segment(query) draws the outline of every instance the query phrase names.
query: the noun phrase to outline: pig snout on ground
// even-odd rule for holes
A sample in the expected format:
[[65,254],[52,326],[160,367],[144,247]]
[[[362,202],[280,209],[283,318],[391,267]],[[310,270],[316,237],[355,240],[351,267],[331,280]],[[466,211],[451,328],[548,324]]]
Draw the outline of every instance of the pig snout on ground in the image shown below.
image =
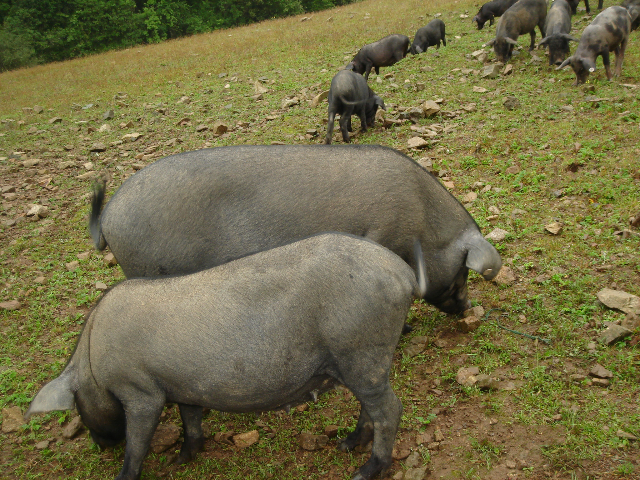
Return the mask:
[[545,0],[520,0],[508,9],[507,9],[500,19],[496,28],[496,37],[487,43],[488,46],[493,46],[497,60],[506,63],[511,58],[514,46],[517,45],[518,36],[528,33],[530,34],[531,40],[529,51],[533,51],[535,44],[535,28],[537,25],[541,33],[541,37],[545,37],[545,32],[544,27],[546,18],[547,8]]
[[429,46],[435,46],[438,50],[440,47],[440,42],[446,47],[445,26],[443,21],[439,19],[434,19],[425,26],[419,29],[416,33],[410,51],[413,55],[420,53],[425,52]]
[[495,17],[499,17],[518,0],[493,0],[483,5],[472,21],[476,23],[478,30],[481,30],[486,22],[489,21],[491,26],[493,25]]
[[378,41],[363,46],[350,63],[345,68],[360,74],[364,74],[365,79],[367,80],[372,69],[375,69],[376,74],[379,75],[379,68],[393,65],[404,58],[407,54],[409,50],[410,40],[407,36],[399,34],[392,34]]
[[568,55],[570,51],[570,41],[579,41],[570,35],[571,25],[571,11],[570,6],[566,0],[555,0],[546,16],[545,27],[545,32],[546,36],[540,41],[538,47],[548,46],[549,50],[549,65],[560,65]]
[[325,144],[331,144],[336,113],[340,116],[340,127],[343,139],[347,144],[350,140],[348,131],[352,131],[351,122],[351,116],[355,114],[360,118],[362,131],[366,133],[368,126],[373,126],[378,107],[385,109],[383,100],[371,90],[363,76],[348,70],[341,70],[333,77],[328,97],[328,116],[327,133],[325,139]]
[[348,451],[373,439],[371,456],[352,478],[359,480],[370,479],[392,463],[392,450],[403,407],[391,388],[389,376],[394,354],[412,299],[420,294],[416,274],[402,259],[384,247],[363,238],[341,234],[322,234],[243,258],[224,265],[185,276],[125,280],[106,293],[88,317],[74,353],[62,374],[39,390],[24,417],[43,412],[76,408],[98,445],[111,446],[126,438],[124,464],[117,480],[139,480],[143,462],[166,402],[178,403],[184,429],[184,440],[178,462],[190,461],[203,446],[202,407],[231,412],[266,411],[303,403],[337,384],[345,384],[362,404],[356,430],[347,436],[338,448]]
[[609,54],[612,50],[616,54],[614,75],[620,76],[631,25],[631,19],[627,10],[620,6],[613,6],[606,9],[596,16],[590,25],[586,27],[580,39],[575,53],[564,61],[561,65],[555,69],[559,70],[570,64],[576,76],[575,85],[585,83],[590,73],[595,72],[597,56],[602,56],[607,79],[611,80],[613,76],[610,67]]

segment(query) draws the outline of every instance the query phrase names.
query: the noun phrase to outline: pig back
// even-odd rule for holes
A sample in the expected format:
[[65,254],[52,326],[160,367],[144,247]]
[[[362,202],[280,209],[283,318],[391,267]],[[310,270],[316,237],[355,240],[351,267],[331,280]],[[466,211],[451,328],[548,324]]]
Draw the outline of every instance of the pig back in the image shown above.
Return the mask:
[[478,227],[463,206],[430,174],[407,157],[392,149],[378,146],[235,146],[189,152],[164,158],[133,175],[118,190],[104,209],[101,219],[102,232],[127,277],[187,273],[217,265],[323,231],[339,231],[372,238],[413,264],[413,244],[415,236],[420,238],[424,252],[441,250],[464,230]]

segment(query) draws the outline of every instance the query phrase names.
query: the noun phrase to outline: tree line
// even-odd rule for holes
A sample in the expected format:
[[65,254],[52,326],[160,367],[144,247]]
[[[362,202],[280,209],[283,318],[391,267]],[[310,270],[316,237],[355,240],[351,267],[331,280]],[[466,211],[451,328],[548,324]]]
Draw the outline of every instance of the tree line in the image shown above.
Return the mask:
[[357,0],[0,0],[0,71],[55,61],[59,61],[114,49],[125,48],[140,44],[155,43],[174,38],[257,22],[262,20],[321,10],[350,3]]

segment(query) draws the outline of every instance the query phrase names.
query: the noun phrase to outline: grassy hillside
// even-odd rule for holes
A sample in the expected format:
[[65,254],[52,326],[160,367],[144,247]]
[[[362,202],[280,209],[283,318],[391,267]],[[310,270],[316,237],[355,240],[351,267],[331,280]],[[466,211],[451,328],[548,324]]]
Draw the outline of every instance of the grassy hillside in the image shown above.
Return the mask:
[[[313,108],[312,98],[329,87],[332,76],[365,44],[392,33],[412,34],[439,13],[447,27],[447,46],[408,58],[369,77],[369,84],[384,100],[388,109],[370,132],[354,135],[353,143],[386,145],[401,150],[432,170],[467,207],[486,235],[498,227],[507,233],[495,243],[514,278],[501,284],[470,275],[470,293],[475,305],[496,310],[472,333],[461,332],[457,319],[418,303],[409,317],[415,331],[401,340],[393,373],[394,388],[403,401],[404,413],[390,475],[398,479],[410,466],[429,466],[431,478],[581,478],[639,478],[639,442],[625,437],[623,432],[640,437],[640,331],[610,347],[596,342],[608,324],[625,321],[625,314],[599,304],[595,294],[605,287],[640,295],[639,231],[628,219],[640,213],[640,38],[632,32],[621,77],[608,83],[600,60],[586,87],[573,87],[574,72],[549,68],[543,49],[527,53],[529,35],[519,38],[520,52],[511,60],[512,73],[492,79],[481,78],[482,63],[471,55],[492,38],[496,26],[477,31],[471,21],[480,6],[467,1],[437,2],[370,0],[333,10],[280,20],[0,75],[0,302],[14,302],[15,309],[0,308],[0,403],[3,425],[0,448],[3,478],[114,478],[122,465],[123,449],[99,451],[84,430],[70,440],[63,435],[75,412],[44,414],[13,430],[8,421],[17,406],[23,413],[40,386],[61,372],[81,329],[84,314],[99,297],[102,288],[123,278],[120,270],[105,263],[105,253],[94,251],[86,226],[91,183],[97,174],[108,176],[111,193],[130,175],[155,159],[177,152],[221,145],[322,142],[326,129],[326,101]],[[321,435],[327,426],[337,426],[339,437],[354,427],[358,404],[347,391],[338,390],[292,412],[237,415],[209,412],[205,418],[206,448],[194,463],[180,467],[169,463],[177,447],[147,456],[143,478],[350,478],[370,453],[338,453],[335,439],[316,451],[302,450],[297,437],[302,431]],[[455,381],[460,367],[474,367],[500,381],[500,389],[487,391]],[[220,432],[241,433],[257,429],[261,441],[243,450],[220,440]],[[433,99],[442,107],[434,117],[411,119],[411,109]],[[613,373],[608,387],[600,387],[587,374],[598,363]],[[582,8],[572,20],[575,36],[591,21]],[[166,409],[163,426],[180,425],[176,407]],[[407,146],[413,135],[427,139],[427,147],[416,151]],[[27,215],[33,203],[48,208],[41,218]],[[563,225],[556,236],[544,228],[555,221]],[[284,99],[298,98],[294,106],[283,106]]]

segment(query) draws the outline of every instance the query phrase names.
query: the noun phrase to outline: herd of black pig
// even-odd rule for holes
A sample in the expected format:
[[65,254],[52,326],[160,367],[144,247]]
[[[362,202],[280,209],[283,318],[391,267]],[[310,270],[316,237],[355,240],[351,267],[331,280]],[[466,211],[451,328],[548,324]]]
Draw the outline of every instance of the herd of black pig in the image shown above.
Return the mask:
[[[389,376],[392,360],[412,299],[422,298],[446,313],[459,313],[469,307],[467,280],[469,268],[492,280],[501,268],[501,258],[463,206],[429,173],[406,156],[390,148],[370,145],[316,146],[276,145],[223,147],[182,153],[158,160],[126,180],[103,208],[106,184],[95,185],[89,227],[97,249],[110,247],[127,278],[107,292],[89,314],[73,354],[60,376],[40,389],[25,415],[27,420],[35,413],[76,408],[95,442],[105,448],[126,440],[124,464],[117,480],[140,479],[143,462],[165,403],[178,403],[185,437],[177,462],[188,462],[203,448],[202,407],[232,412],[262,411],[295,406],[340,383],[349,388],[362,405],[356,429],[338,444],[344,452],[373,440],[370,458],[352,478],[368,480],[388,468],[403,405],[391,390]],[[595,67],[595,56],[602,55],[609,79],[608,52],[616,50],[618,75],[630,30],[638,27],[640,0],[625,0],[624,7],[608,7],[586,28],[575,54],[563,61],[555,53],[560,40],[570,41],[570,15],[577,3],[556,0],[547,14],[545,0],[495,0],[484,5],[474,19],[479,29],[500,16],[493,45],[497,55],[510,55],[518,34],[531,33],[537,25],[558,69],[571,64],[580,83]],[[410,48],[408,36],[392,35],[362,48],[347,67],[334,76],[329,95],[329,123],[326,143],[330,143],[334,116],[339,113],[343,138],[347,142],[351,113],[357,113],[365,130],[385,103],[366,85],[370,70],[394,64],[410,52],[417,54],[441,42],[446,45],[444,23],[436,19],[418,31]]]

